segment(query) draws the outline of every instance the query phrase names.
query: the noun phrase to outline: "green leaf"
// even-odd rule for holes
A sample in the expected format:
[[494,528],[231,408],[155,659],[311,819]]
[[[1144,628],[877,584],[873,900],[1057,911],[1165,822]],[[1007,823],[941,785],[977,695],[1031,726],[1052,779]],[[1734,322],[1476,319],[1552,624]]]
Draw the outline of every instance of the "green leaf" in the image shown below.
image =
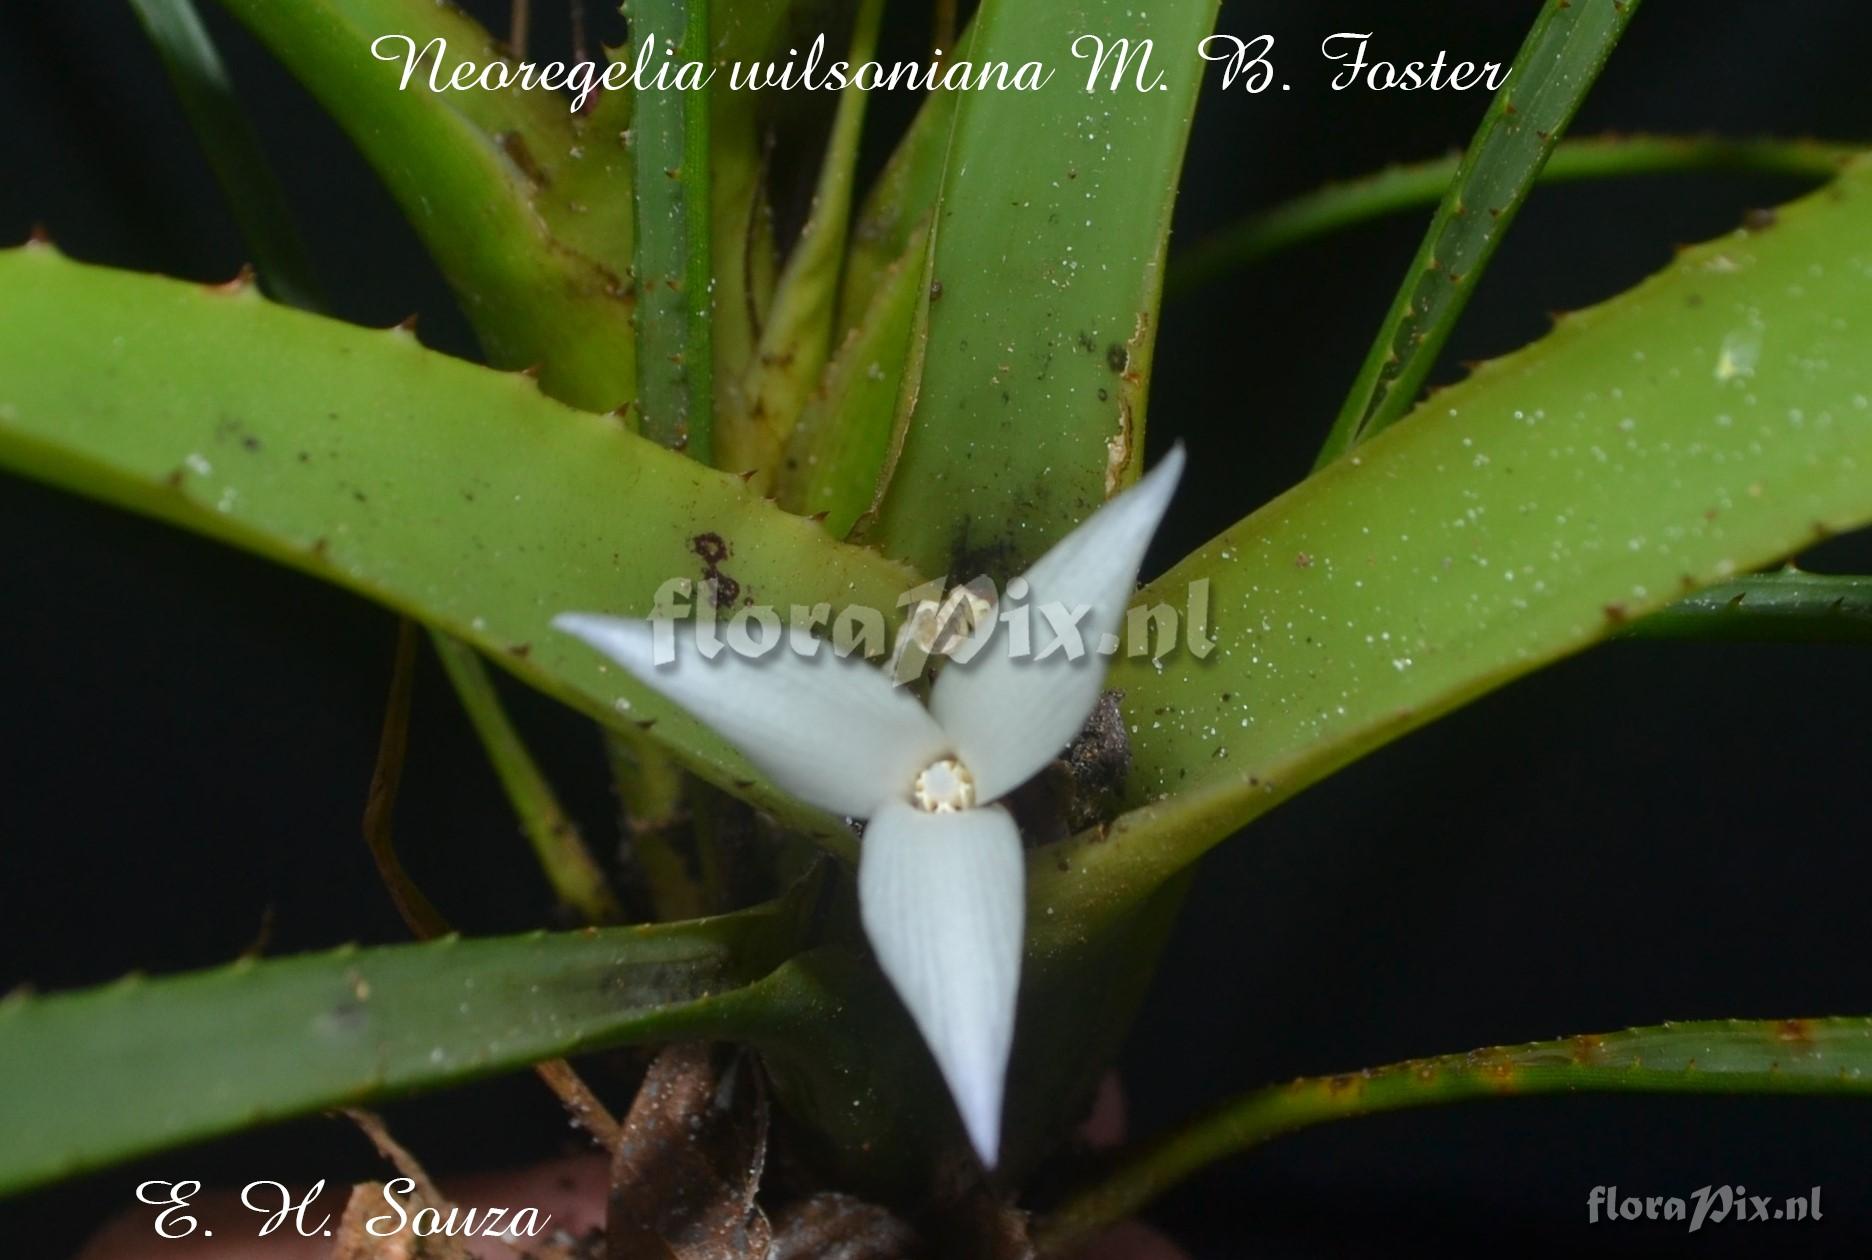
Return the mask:
[[880,493],[880,476],[889,459],[898,399],[919,321],[926,271],[926,236],[917,232],[911,247],[879,280],[870,308],[833,357],[821,389],[808,401],[790,439],[778,499],[787,509],[807,515],[824,514],[826,527],[835,537],[845,537]]
[[1639,0],[1606,0],[1596,3],[1550,0],[1533,26],[1463,158],[1318,459],[1320,467],[1403,416],[1412,405],[1457,319],[1551,152],[1587,94],[1639,6]]
[[360,1104],[489,1076],[544,1059],[634,1042],[755,1036],[780,1014],[739,989],[773,970],[798,947],[814,896],[810,884],[786,901],[725,917],[688,923],[358,949],[260,962],[244,960],[216,970],[153,980],[135,976],[100,988],[46,997],[16,996],[0,1003],[0,1072],[8,1122],[0,1130],[0,1193],[15,1192],[152,1151],[328,1108]]
[[278,300],[303,309],[317,309],[322,303],[308,254],[286,206],[284,193],[264,155],[261,143],[235,93],[220,55],[190,0],[131,0],[132,8],[160,54],[169,77],[253,255],[264,289]]
[[[871,308],[888,273],[900,268],[905,258],[921,259],[927,244],[926,230],[941,186],[959,94],[938,89],[928,95],[868,193],[853,222],[839,304],[842,332],[848,335]],[[969,58],[974,34],[972,27],[960,37],[952,56]]]
[[[1262,212],[1172,255],[1166,288],[1171,298],[1191,292],[1278,252],[1384,216],[1438,203],[1457,176],[1462,155],[1452,154],[1439,159],[1387,167],[1368,176],[1329,185]],[[1861,147],[1812,140],[1742,139],[1703,136],[1609,135],[1561,141],[1537,173],[1536,182],[1546,184],[1673,174],[1727,173],[1820,180],[1833,177]]]
[[1037,853],[1030,867],[1039,932],[1070,942],[1079,913],[1095,918],[1123,905],[1261,812],[1362,754],[1520,675],[1592,644],[1693,591],[1770,563],[1817,539],[1872,520],[1872,357],[1863,352],[1872,322],[1872,162],[1858,160],[1831,186],[1780,210],[1766,230],[1741,231],[1682,253],[1667,271],[1617,299],[1563,318],[1551,335],[1436,395],[1413,415],[1216,537],[1143,591],[1137,602],[1185,608],[1193,583],[1207,582],[1212,654],[1178,650],[1158,664],[1128,655],[1115,662],[1108,685],[1124,692],[1133,752],[1128,814],[1109,831]]
[[622,143],[612,115],[590,132],[574,124],[564,99],[547,92],[429,91],[425,61],[402,91],[403,62],[373,57],[371,43],[385,34],[405,34],[421,48],[437,36],[448,41],[441,82],[458,63],[503,60],[491,37],[457,10],[425,0],[220,0],[309,88],[370,161],[436,260],[496,367],[539,369],[543,389],[585,410],[610,411],[636,397],[632,324],[633,296],[626,281],[630,209]]
[[[896,416],[906,371],[920,360],[927,329],[929,231],[947,157],[958,94],[938,89],[926,98],[854,217],[837,306],[838,342],[820,389],[809,398],[792,433],[777,479],[777,498],[792,511],[825,515],[828,531],[844,538],[882,495],[884,475],[900,444]],[[974,34],[972,25],[950,50],[952,58],[968,59]]]
[[786,95],[775,88],[760,92],[731,90],[729,69],[735,64],[770,60],[782,50],[827,29],[830,7],[825,0],[710,0],[715,78],[710,94],[710,157],[714,319],[712,332],[716,409],[731,416],[745,408],[737,392],[755,357],[772,298],[776,248],[773,219],[766,186],[769,154],[792,120],[780,115]]
[[710,556],[727,550],[716,568],[749,600],[873,606],[890,616],[914,577],[871,553],[831,542],[816,525],[779,511],[740,484],[625,431],[615,419],[578,412],[542,397],[532,383],[423,350],[408,333],[361,330],[234,293],[74,264],[44,245],[0,254],[0,290],[7,294],[9,321],[0,338],[0,465],[262,553],[379,601],[472,644],[532,685],[613,725],[645,724],[694,771],[850,853],[850,831],[775,791],[704,728],[547,624],[567,609],[646,615],[665,580],[707,576]]
[[[969,91],[958,101],[935,226],[924,357],[906,388],[903,443],[878,520],[863,536],[931,575],[1008,577],[1022,568],[1135,475],[1142,448],[1145,400],[1170,212],[1203,64],[1193,51],[1214,22],[1215,0],[1171,0],[1142,9],[1121,0],[1084,0],[1064,7],[986,0],[976,17],[968,61],[1040,62],[1056,72],[1041,91]],[[1161,72],[1165,90],[1138,92],[1130,81],[1087,91],[1088,63],[1061,57],[1062,30],[1081,38],[1155,40],[1146,81]]]
[[1097,1229],[1124,1219],[1202,1167],[1288,1132],[1339,1119],[1470,1100],[1587,1093],[1645,1093],[1813,1095],[1872,1095],[1872,1018],[1856,1017],[1767,1021],[1701,1021],[1472,1051],[1326,1077],[1305,1078],[1243,1095],[1138,1150],[1093,1186],[1075,1193],[1042,1222],[1035,1235],[1042,1256],[1065,1256]]
[[[827,362],[859,148],[869,93],[849,85],[841,95],[808,218],[780,276],[758,345],[735,399],[736,408],[722,416],[721,465],[729,470],[754,472],[750,483],[765,491],[776,485],[782,453]],[[858,65],[875,57],[884,0],[861,0],[846,60]]]
[[1809,573],[1789,567],[1779,572],[1757,575],[1708,587],[1646,617],[1626,629],[1623,637],[1633,639],[1691,639],[1704,641],[1872,643],[1872,576]]
[[[252,250],[262,287],[291,305],[323,314],[323,305],[291,213],[272,170],[220,67],[219,54],[189,0],[133,0],[134,7],[161,51],[183,102]],[[432,636],[436,651],[476,730],[555,894],[589,923],[613,922],[623,917],[601,871],[508,718],[478,653],[438,632]],[[400,645],[392,691],[393,721],[399,750],[405,742],[413,652]],[[424,907],[416,914],[437,918],[418,888],[392,886],[393,898]],[[385,878],[395,886],[402,875],[385,830],[378,863],[391,863]],[[372,810],[367,810],[367,840],[372,838]]]
[[[714,384],[710,118],[712,91],[675,89],[645,91],[637,101],[632,146],[636,176],[636,272],[641,310],[636,326],[642,432],[664,445],[686,450],[701,463],[712,463]],[[696,83],[705,78],[710,47],[709,0],[636,0],[632,7],[632,36],[636,49],[655,48],[667,54],[667,65],[697,67]]]

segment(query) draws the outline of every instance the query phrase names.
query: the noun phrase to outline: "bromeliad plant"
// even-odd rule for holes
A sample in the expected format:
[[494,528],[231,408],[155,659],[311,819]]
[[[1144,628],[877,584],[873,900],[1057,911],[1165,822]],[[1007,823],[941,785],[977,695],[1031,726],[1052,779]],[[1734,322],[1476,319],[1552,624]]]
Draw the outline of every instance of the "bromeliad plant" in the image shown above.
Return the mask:
[[1022,847],[1015,817],[997,802],[1033,778],[1084,728],[1099,699],[1105,661],[1087,646],[1116,637],[1148,540],[1166,509],[1184,458],[1179,448],[1163,467],[1099,511],[1008,586],[1028,599],[1021,612],[1065,613],[1066,621],[1004,633],[1000,616],[981,615],[932,690],[927,712],[885,673],[830,654],[812,640],[803,654],[779,653],[767,665],[711,670],[698,658],[665,673],[659,666],[654,623],[568,613],[553,625],[583,639],[718,730],[791,795],[840,815],[866,819],[858,882],[861,918],[880,965],[906,1005],[951,1089],[975,1151],[990,1168],[998,1157],[1003,1080],[1013,1036],[1024,921]]
[[[810,212],[792,240],[776,236],[768,139],[796,122],[773,97],[727,90],[600,95],[582,115],[548,92],[432,93],[371,51],[386,32],[446,41],[442,71],[509,55],[466,16],[428,0],[218,0],[324,103],[398,198],[482,339],[487,367],[313,314],[319,291],[212,47],[186,0],[135,0],[228,189],[268,297],[244,279],[216,289],[81,265],[39,240],[0,256],[0,464],[264,554],[382,603],[427,628],[560,897],[595,930],[340,951],[0,1003],[0,1189],[19,1191],[146,1152],[267,1122],[536,1065],[607,1144],[620,1132],[559,1057],[630,1045],[714,1040],[753,1048],[817,1184],[908,1210],[990,1185],[1005,1203],[1059,1150],[1123,1032],[1196,858],[1334,768],[1521,674],[1618,633],[1865,636],[1872,623],[1860,580],[1761,570],[1872,514],[1872,165],[1826,146],[1653,139],[1563,143],[1564,129],[1639,4],[1548,3],[1463,159],[1323,191],[1190,254],[1179,284],[1355,219],[1441,197],[1428,233],[1312,475],[1133,593],[1141,552],[1168,500],[1174,467],[1136,489],[1170,210],[1196,94],[1216,0],[1041,5],[985,0],[948,55],[973,61],[1057,60],[1063,31],[1155,40],[1168,90],[1095,101],[1065,73],[1039,92],[930,95],[864,197],[855,188],[866,95],[845,92],[824,138]],[[1864,1092],[1872,1020],[1685,1025],[1399,1065],[1330,1087],[1304,1082],[1238,1100],[1039,1211],[1037,1246],[1059,1254],[1204,1162],[1303,1123],[1379,1109],[1546,1089]],[[672,577],[729,604],[897,610],[906,590],[1025,572],[1043,598],[1088,606],[1094,630],[1207,584],[1206,644],[1061,668],[1047,661],[948,664],[923,703],[858,663],[780,658],[724,674],[654,666],[647,618]],[[1734,167],[1811,173],[1827,186],[1750,229],[1681,253],[1669,270],[1419,404],[1435,356],[1533,184],[1546,177]],[[642,918],[580,841],[502,712],[487,662],[594,718],[610,743]],[[860,62],[877,46],[883,6],[634,0],[631,36],[722,63],[765,57],[828,25]],[[734,808],[765,819],[771,901],[737,905],[717,819]],[[400,872],[384,826],[398,739],[388,738],[369,839],[417,934],[446,932],[443,917]]]

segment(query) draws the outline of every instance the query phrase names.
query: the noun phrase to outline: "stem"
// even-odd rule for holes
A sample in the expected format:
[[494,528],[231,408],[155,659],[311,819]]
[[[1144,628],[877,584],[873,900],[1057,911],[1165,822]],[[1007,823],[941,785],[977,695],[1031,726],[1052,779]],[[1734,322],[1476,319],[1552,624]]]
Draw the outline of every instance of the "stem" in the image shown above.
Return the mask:
[[1359,442],[1389,426],[1410,408],[1487,266],[1550,155],[1639,6],[1639,0],[1594,4],[1547,0],[1463,156],[1317,460],[1316,468],[1330,463]]
[[1681,1023],[1409,1061],[1337,1076],[1306,1078],[1241,1095],[1135,1152],[1101,1181],[1072,1195],[1039,1226],[1034,1237],[1043,1257],[1064,1255],[1096,1231],[1121,1220],[1204,1166],[1283,1134],[1327,1121],[1473,1099],[1584,1093],[1787,1094],[1872,1094],[1872,1017]]
[[708,912],[709,901],[688,857],[695,849],[686,797],[686,777],[661,748],[647,737],[608,728],[604,735],[613,785],[618,799],[621,829],[626,839],[628,865],[641,882],[653,916],[659,920],[692,918]]
[[[1169,297],[1184,296],[1278,252],[1378,218],[1438,202],[1456,174],[1462,156],[1453,153],[1442,158],[1391,167],[1360,178],[1320,188],[1215,233],[1172,260],[1166,287]],[[1734,140],[1717,137],[1613,136],[1566,140],[1557,147],[1536,179],[1541,184],[1666,174],[1734,173],[1825,180],[1859,149],[1854,146],[1811,140]]]
[[530,12],[530,0],[511,0],[510,31],[508,45],[513,58],[524,60],[529,40]]
[[388,893],[413,936],[423,941],[448,934],[450,928],[445,918],[408,875],[394,849],[393,818],[407,752],[418,630],[415,623],[405,618],[400,623],[389,695],[382,724],[378,751],[368,792],[362,823],[363,835]]
[[619,1122],[606,1105],[597,1096],[566,1059],[560,1058],[542,1061],[533,1065],[536,1075],[557,1097],[575,1124],[584,1129],[597,1145],[608,1151],[615,1150],[622,1132]]
[[958,30],[958,0],[935,0],[932,24],[932,51],[936,58],[950,55],[955,46]]
[[[391,821],[406,753],[418,638],[417,624],[406,619],[401,622],[390,695],[386,710],[378,758],[365,811],[364,832],[381,876],[413,936],[423,941],[448,935],[454,930],[402,867],[394,849]],[[526,795],[507,775],[512,759],[516,757],[522,771],[530,771],[553,811],[558,807],[508,723],[478,657],[465,645],[432,630],[431,639],[445,663],[517,810]],[[532,1064],[537,1077],[556,1095],[572,1120],[608,1150],[615,1146],[618,1124],[565,1058],[554,1058]],[[476,699],[484,695],[483,707],[492,710],[492,723],[506,733],[504,748],[498,731],[490,732],[477,715]],[[543,851],[540,860],[550,875],[554,868]],[[608,900],[610,895],[599,876],[599,892]],[[467,668],[458,674],[457,665],[465,658]],[[614,902],[608,918],[618,918]],[[587,912],[588,921],[602,921]],[[579,904],[561,892],[569,904]]]
[[1705,589],[1632,624],[1622,634],[1629,639],[1684,639],[1757,642],[1795,642],[1872,643],[1872,576],[1813,574],[1789,567],[1775,573],[1755,575]]
[[437,632],[430,638],[499,778],[555,895],[589,923],[616,922],[622,912],[599,866],[507,716],[484,662],[472,647]]

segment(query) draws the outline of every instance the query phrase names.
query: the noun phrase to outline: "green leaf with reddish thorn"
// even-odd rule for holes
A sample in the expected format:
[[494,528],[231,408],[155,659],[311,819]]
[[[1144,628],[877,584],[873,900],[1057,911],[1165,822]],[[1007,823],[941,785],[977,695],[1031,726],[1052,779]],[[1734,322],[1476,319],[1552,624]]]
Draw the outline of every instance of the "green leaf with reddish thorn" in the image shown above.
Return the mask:
[[1456,171],[1316,463],[1323,465],[1400,418],[1411,406],[1502,238],[1639,6],[1639,0],[1607,0],[1597,3],[1549,0],[1533,26]]
[[[1383,217],[1438,203],[1460,170],[1460,154],[1441,158],[1388,166],[1365,176],[1329,184],[1253,215],[1173,253],[1165,291],[1171,301],[1281,251]],[[1540,185],[1665,175],[1718,173],[1819,181],[1834,177],[1860,147],[1808,139],[1731,139],[1726,137],[1616,134],[1564,140],[1554,149],[1535,177]]]
[[[877,520],[864,537],[932,575],[1008,577],[1023,568],[1135,475],[1142,447],[1145,396],[1172,203],[1203,64],[1194,50],[1215,20],[1215,0],[1172,0],[1142,8],[1122,0],[1083,0],[1063,6],[987,0],[976,15],[970,62],[1038,62],[1055,72],[1041,91],[970,91],[958,101],[935,222],[927,339],[919,375],[904,389],[903,443]],[[1062,29],[1080,39],[1128,40],[1133,60],[1121,84],[1110,84],[1111,63],[1088,92],[1089,62],[1059,59]],[[1154,40],[1147,69],[1139,70],[1137,41]]]
[[1673,1093],[1727,1095],[1872,1095],[1872,1018],[1854,1017],[1765,1021],[1697,1021],[1419,1059],[1328,1077],[1307,1078],[1245,1094],[1140,1148],[1094,1185],[1074,1193],[1039,1225],[1035,1235],[1043,1257],[1066,1256],[1096,1230],[1126,1218],[1204,1166],[1289,1132],[1330,1121],[1463,1101],[1580,1093]]
[[520,90],[431,92],[422,67],[400,91],[405,63],[373,57],[371,44],[385,34],[406,34],[421,48],[434,38],[447,39],[449,70],[461,62],[499,60],[491,36],[457,11],[426,0],[220,0],[308,87],[361,149],[428,247],[497,367],[539,369],[544,390],[587,411],[609,411],[635,398],[636,388],[628,276],[629,186],[614,120],[589,138],[573,123],[564,97]]
[[1872,643],[1872,576],[1811,573],[1790,567],[1777,572],[1756,575],[1708,587],[1632,624],[1623,637],[1638,639],[1691,639],[1703,641]]
[[133,977],[92,990],[0,1000],[0,1077],[7,1091],[7,1123],[0,1127],[0,1195],[151,1152],[331,1108],[356,1105],[485,1077],[545,1059],[633,1042],[729,1038],[763,1042],[763,1030],[785,1018],[783,991],[743,989],[781,965],[805,940],[817,880],[780,902],[712,920],[467,941],[457,939],[257,961],[157,980]]
[[1065,944],[1092,918],[1118,908],[1272,805],[1366,752],[1526,672],[1597,642],[1689,592],[1772,562],[1826,535],[1872,521],[1872,159],[1860,159],[1831,185],[1779,211],[1771,228],[1743,231],[1683,252],[1669,269],[1621,297],[1561,319],[1552,334],[1437,394],[1408,418],[1227,530],[1141,592],[1139,602],[1184,608],[1193,583],[1206,582],[1214,651],[1205,660],[1180,649],[1157,666],[1129,655],[1115,663],[1108,685],[1122,690],[1134,744],[1129,813],[1102,838],[1087,837],[1038,853],[1030,868],[1040,934]]
[[547,623],[567,609],[647,615],[664,581],[719,573],[747,600],[866,605],[891,616],[914,577],[872,553],[831,542],[819,528],[751,495],[737,478],[709,470],[624,430],[615,419],[579,412],[543,397],[531,382],[423,350],[408,333],[366,331],[233,293],[72,263],[44,245],[0,254],[9,318],[0,338],[0,466],[158,517],[269,556],[371,597],[480,648],[529,683],[613,725],[654,721],[653,734],[698,773],[851,852],[850,831],[772,790],[708,730],[633,683]]

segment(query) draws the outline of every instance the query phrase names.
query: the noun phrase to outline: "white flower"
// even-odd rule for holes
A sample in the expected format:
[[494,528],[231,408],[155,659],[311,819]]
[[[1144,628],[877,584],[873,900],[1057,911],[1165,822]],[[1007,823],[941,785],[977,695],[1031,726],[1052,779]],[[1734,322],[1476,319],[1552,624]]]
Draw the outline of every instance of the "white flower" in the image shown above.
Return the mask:
[[933,1053],[976,1151],[992,1167],[998,1152],[1004,1080],[1013,1035],[1024,927],[1024,857],[1015,822],[996,802],[1042,769],[1083,727],[1103,687],[1108,641],[1115,641],[1146,547],[1164,512],[1185,460],[1180,446],[1137,486],[1107,503],[1027,571],[1030,653],[992,617],[935,681],[927,709],[880,670],[828,650],[805,656],[784,650],[753,661],[727,654],[710,663],[692,651],[668,668],[655,665],[652,623],[570,612],[554,619],[554,627],[577,636],[716,730],[784,790],[818,807],[865,821],[859,876],[861,918],[876,955]]

